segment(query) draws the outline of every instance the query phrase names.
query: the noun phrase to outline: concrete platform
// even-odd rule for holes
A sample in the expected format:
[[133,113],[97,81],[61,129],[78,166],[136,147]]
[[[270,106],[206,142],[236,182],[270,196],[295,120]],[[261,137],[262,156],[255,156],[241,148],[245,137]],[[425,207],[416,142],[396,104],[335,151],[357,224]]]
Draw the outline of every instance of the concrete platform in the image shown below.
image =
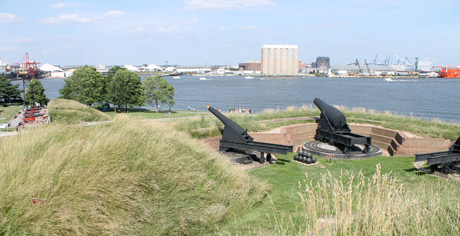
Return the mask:
[[370,153],[363,153],[362,151],[364,147],[363,145],[357,145],[353,146],[352,150],[348,154],[344,154],[338,147],[330,145],[326,143],[314,140],[316,141],[312,141],[304,143],[302,150],[306,151],[318,156],[328,158],[331,154],[336,159],[350,159],[355,160],[364,159],[376,156],[382,156],[382,151],[379,147],[375,145],[370,145]]

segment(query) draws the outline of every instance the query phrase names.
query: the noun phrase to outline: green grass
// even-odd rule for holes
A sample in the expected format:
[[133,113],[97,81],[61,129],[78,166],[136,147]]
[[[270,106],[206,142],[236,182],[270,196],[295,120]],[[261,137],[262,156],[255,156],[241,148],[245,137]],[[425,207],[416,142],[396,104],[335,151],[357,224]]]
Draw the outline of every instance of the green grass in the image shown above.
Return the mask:
[[[131,117],[133,118],[146,119],[155,119],[170,118],[189,117],[202,115],[203,113],[204,112],[200,112],[180,111],[174,110],[166,116],[164,111],[163,110],[158,112],[155,111],[157,110],[147,109],[135,108],[126,113],[118,113],[114,111],[105,112],[103,113],[107,114],[113,118],[114,117],[119,114],[126,114]],[[205,113],[204,113],[204,114],[209,115]]]
[[[0,106],[0,123],[5,124],[9,123],[12,118],[22,109],[22,106],[12,106],[4,107]],[[7,128],[5,129],[0,129],[0,132],[10,131],[14,131],[16,129],[12,128]]]
[[[448,180],[427,175],[415,169],[412,163],[415,157],[376,157],[363,160],[334,160],[330,163],[325,159],[319,158],[319,165],[306,165],[293,161],[293,154],[286,156],[280,155],[278,163],[264,168],[250,171],[250,175],[261,181],[268,181],[272,186],[269,197],[252,209],[249,213],[228,221],[221,228],[221,234],[240,235],[310,235],[314,232],[318,232],[322,235],[338,234],[345,235],[373,235],[378,234],[389,235],[393,234],[412,235],[458,235],[460,231],[460,203],[457,196],[460,191],[460,182]],[[356,184],[360,182],[357,177],[361,171],[364,180],[368,178],[372,181],[376,172],[376,165],[381,165],[381,172],[380,179],[385,174],[391,173],[394,182],[386,181],[391,184],[373,186],[370,192],[376,195],[369,199],[377,204],[378,195],[375,191],[387,188],[395,192],[389,198],[390,203],[383,206],[375,206],[372,210],[387,211],[392,204],[403,209],[395,213],[396,209],[391,208],[394,218],[384,217],[383,221],[390,221],[394,225],[385,231],[372,231],[380,228],[381,222],[374,222],[377,216],[370,220],[366,218],[362,223],[357,215],[363,214],[364,210],[358,211]],[[351,177],[345,174],[347,171],[354,174],[353,190],[352,196],[354,200],[352,213],[346,212],[348,218],[354,218],[354,223],[347,222],[344,230],[345,219],[324,230],[315,228],[316,221],[312,218],[314,214],[327,219],[324,212],[329,212],[329,217],[345,213],[334,204],[343,205],[342,199],[348,197],[348,181]],[[335,195],[339,194],[340,199],[333,200]],[[329,197],[329,204],[322,202]],[[328,183],[321,187],[316,183]],[[309,184],[311,192],[305,190]],[[315,208],[313,200],[317,203]],[[325,209],[327,205],[331,210]]]
[[102,112],[82,104],[76,101],[63,99],[55,99],[50,101],[48,105],[48,111],[52,122],[64,124],[77,124],[81,122],[86,122],[107,121],[112,120],[110,116]]
[[8,123],[22,108],[22,106],[12,106],[4,107],[0,106],[0,123]]
[[[162,122],[134,121],[126,115],[118,115],[113,122],[90,127],[58,124],[52,124],[31,129],[21,135],[0,139],[0,229],[0,235],[193,235],[214,234],[219,230],[218,223],[244,213],[264,197],[268,186],[263,182],[256,182],[245,172],[235,167],[215,152],[211,152],[199,141],[191,139],[187,134],[175,131],[173,125]],[[46,199],[46,206],[35,206],[31,204],[31,198]]]

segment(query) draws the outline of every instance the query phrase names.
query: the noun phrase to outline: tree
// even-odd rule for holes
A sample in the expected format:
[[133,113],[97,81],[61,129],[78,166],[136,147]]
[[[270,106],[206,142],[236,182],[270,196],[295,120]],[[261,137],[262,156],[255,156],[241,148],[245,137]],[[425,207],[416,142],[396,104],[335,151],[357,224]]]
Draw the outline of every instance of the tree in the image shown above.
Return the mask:
[[65,80],[65,84],[63,88],[59,90],[59,91],[63,98],[75,100],[87,105],[90,106],[96,103],[103,103],[107,98],[108,79],[100,73],[96,71],[96,68],[86,65],[81,67],[80,67],[73,72],[72,76]]
[[0,75],[0,104],[4,104],[2,105],[7,106],[13,101],[22,101],[21,97],[21,93],[22,91],[18,88],[20,84],[13,85],[4,75]]
[[24,101],[26,105],[34,105],[38,103],[41,105],[39,106],[47,105],[49,101],[45,94],[45,90],[42,85],[40,81],[37,79],[32,79],[29,83],[25,95]]
[[161,76],[157,76],[153,77],[149,76],[143,83],[144,90],[146,99],[146,103],[151,105],[155,104],[158,113],[158,106],[161,104],[166,104],[171,107],[175,104],[174,97],[174,87],[165,80]]
[[114,105],[119,107],[117,108],[125,107],[126,111],[134,106],[142,106],[144,103],[144,99],[145,99],[141,81],[139,76],[135,73],[127,70],[122,70],[120,69],[113,75],[112,80],[109,85],[109,90],[108,88],[109,96],[109,101]]
[[168,105],[170,112],[173,105],[174,106],[176,102],[175,103],[174,96],[175,92],[174,87],[170,84],[168,82],[168,85],[166,89],[166,96],[165,103]]
[[116,66],[112,67],[107,73],[106,76],[110,82],[111,81],[113,80],[113,77],[116,73],[117,72],[120,70],[127,70],[126,68],[118,66]]

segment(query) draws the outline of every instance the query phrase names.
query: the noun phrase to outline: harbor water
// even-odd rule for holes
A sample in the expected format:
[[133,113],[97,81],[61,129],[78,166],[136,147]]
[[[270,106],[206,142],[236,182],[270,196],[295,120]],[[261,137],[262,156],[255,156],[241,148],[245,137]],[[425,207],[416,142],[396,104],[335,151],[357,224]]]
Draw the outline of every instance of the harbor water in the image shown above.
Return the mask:
[[[236,76],[208,77],[180,76],[180,78],[164,77],[175,87],[175,97],[176,103],[173,108],[177,110],[186,110],[188,106],[195,106],[197,111],[206,111],[206,105],[211,105],[220,108],[224,111],[234,108],[250,108],[255,112],[260,112],[268,108],[278,108],[283,109],[289,106],[301,106],[305,104],[313,104],[313,99],[318,97],[330,104],[345,106],[349,108],[360,107],[382,111],[388,111],[409,116],[422,117],[428,119],[439,119],[449,122],[455,122],[460,123],[460,80],[452,80],[436,78],[407,79],[361,78],[331,78],[311,77],[295,79],[265,79],[257,77],[250,79]],[[59,94],[59,89],[63,87],[65,83],[63,79],[46,79],[41,81],[45,89],[46,95],[51,99],[57,98]]]

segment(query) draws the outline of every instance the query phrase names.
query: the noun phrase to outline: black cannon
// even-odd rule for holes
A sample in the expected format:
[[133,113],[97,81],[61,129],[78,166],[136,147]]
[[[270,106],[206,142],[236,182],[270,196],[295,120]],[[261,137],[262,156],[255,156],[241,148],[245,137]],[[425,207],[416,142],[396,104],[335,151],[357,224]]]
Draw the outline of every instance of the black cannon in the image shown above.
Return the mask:
[[450,146],[449,151],[420,154],[415,154],[415,161],[426,161],[426,164],[430,166],[431,171],[440,170],[445,174],[449,174],[454,165],[460,164],[460,137]]
[[264,153],[267,153],[267,161],[271,163],[272,159],[271,153],[286,154],[289,152],[293,152],[293,146],[289,146],[276,144],[259,142],[255,142],[253,138],[240,126],[233,121],[228,118],[211,106],[207,109],[216,116],[220,121],[224,123],[224,129],[220,143],[220,151],[228,151],[233,149],[243,151],[257,151],[261,153],[259,160],[260,163],[265,163],[265,158]]
[[358,134],[352,133],[350,128],[347,123],[345,115],[341,111],[334,107],[329,105],[320,99],[315,97],[314,103],[321,111],[320,119],[316,133],[316,139],[323,142],[327,142],[331,145],[340,146],[344,154],[348,154],[352,149],[353,145],[358,144],[364,145],[363,152],[367,154],[370,150],[370,147],[372,139],[371,137],[363,136]]

